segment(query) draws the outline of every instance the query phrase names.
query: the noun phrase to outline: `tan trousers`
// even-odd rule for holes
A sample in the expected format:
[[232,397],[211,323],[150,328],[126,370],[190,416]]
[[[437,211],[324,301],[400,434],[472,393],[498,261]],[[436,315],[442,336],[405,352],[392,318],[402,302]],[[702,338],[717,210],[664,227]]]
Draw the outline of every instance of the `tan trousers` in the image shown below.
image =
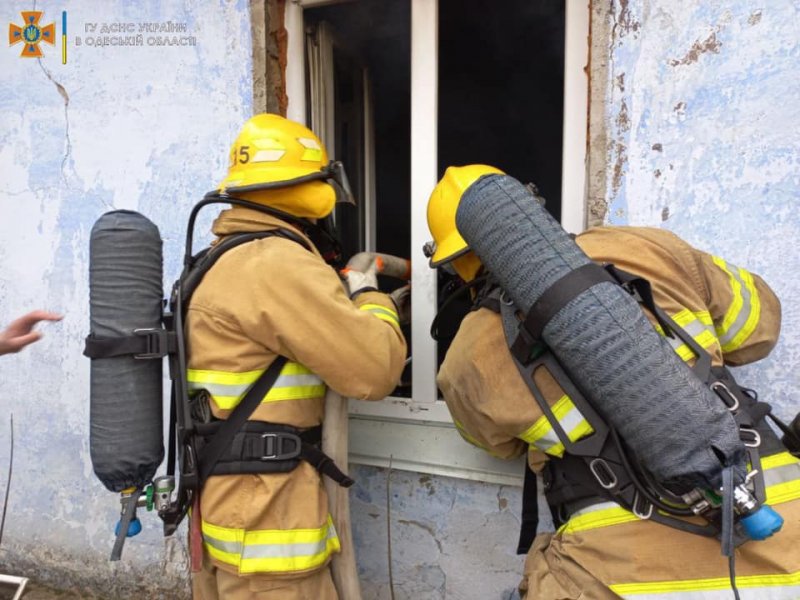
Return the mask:
[[205,558],[201,572],[192,574],[193,600],[245,600],[249,599],[266,600],[339,600],[333,582],[329,566],[310,574],[306,577],[295,579],[279,579],[256,576],[241,577],[216,567]]

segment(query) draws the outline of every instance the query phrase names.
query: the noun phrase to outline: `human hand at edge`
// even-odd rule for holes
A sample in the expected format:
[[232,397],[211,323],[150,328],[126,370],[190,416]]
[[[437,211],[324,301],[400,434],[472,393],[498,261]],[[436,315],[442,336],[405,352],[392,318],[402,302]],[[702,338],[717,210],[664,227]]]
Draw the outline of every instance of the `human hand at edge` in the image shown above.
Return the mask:
[[10,323],[6,329],[0,332],[0,355],[18,352],[27,346],[39,340],[42,336],[41,332],[32,329],[40,322],[45,321],[60,321],[64,316],[43,310],[35,310],[16,319]]

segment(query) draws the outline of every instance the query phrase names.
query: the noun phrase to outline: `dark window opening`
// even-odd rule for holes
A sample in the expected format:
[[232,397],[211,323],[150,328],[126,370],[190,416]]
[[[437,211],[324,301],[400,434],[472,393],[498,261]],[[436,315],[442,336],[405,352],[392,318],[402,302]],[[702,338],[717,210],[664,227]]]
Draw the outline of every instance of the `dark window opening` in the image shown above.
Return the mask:
[[[336,155],[344,164],[354,191],[353,173],[360,173],[358,198],[361,202],[358,209],[344,205],[337,208],[337,227],[343,242],[345,260],[365,247],[363,207],[364,175],[363,82],[356,75],[355,65],[367,68],[371,87],[374,140],[375,205],[376,251],[409,258],[411,249],[410,194],[410,2],[406,0],[360,0],[305,10],[305,25],[311,26],[324,21],[329,23],[340,45],[334,45],[334,66]],[[396,396],[411,397],[410,368],[406,368],[400,386],[392,393]],[[402,284],[398,281],[381,277],[380,289],[389,290]],[[404,331],[410,347],[410,329]],[[358,106],[359,114],[352,109]],[[357,94],[358,100],[350,97]]]
[[[505,0],[501,3],[490,0],[439,0],[439,56],[438,173],[440,177],[448,166],[480,163],[494,166],[525,183],[533,182],[546,200],[546,207],[557,220],[561,215],[561,185],[565,20],[565,0]],[[448,314],[442,318],[441,331],[453,334],[471,304],[467,295],[448,309]],[[439,279],[440,306],[446,295],[459,287],[458,281],[440,272]],[[450,339],[439,342],[438,351],[440,364],[448,348]]]
[[[410,255],[410,2],[406,0],[361,0],[304,10],[306,25],[327,21],[337,36],[368,70],[372,88],[375,147],[376,212],[376,251],[407,257]],[[341,155],[337,146],[337,152],[349,173],[358,169],[353,160],[363,161],[363,154]],[[341,87],[348,85],[340,79],[342,72],[336,71],[334,83],[337,99]],[[337,145],[341,114],[336,106]],[[363,150],[363,130],[358,130],[359,145]],[[335,62],[338,54],[335,48]]]
[[364,200],[365,196],[364,139],[364,101],[363,78],[361,74],[361,66],[355,58],[339,48],[334,48],[334,107],[335,155],[344,165],[352,192],[358,203],[355,207],[348,204],[339,204],[336,209],[336,224],[342,244],[344,261],[365,247],[365,219]]
[[[503,0],[439,0],[439,32],[438,173],[441,177],[447,166],[480,163],[494,165],[525,183],[533,182],[547,202],[546,207],[558,220],[561,215],[561,178],[564,66],[565,0]],[[304,10],[307,27],[324,21],[329,23],[339,43],[334,52],[336,154],[351,175],[351,184],[364,195],[364,169],[363,90],[356,74],[365,65],[371,83],[374,135],[374,169],[376,185],[376,250],[400,256],[410,256],[411,211],[410,192],[410,81],[411,3],[407,0],[359,0]],[[364,209],[337,208],[337,218],[348,255],[364,248]],[[469,307],[469,298],[449,308],[440,323],[440,331],[455,331]],[[447,290],[459,284],[439,273],[440,305]],[[439,363],[449,347],[449,339],[439,343]],[[394,395],[410,395],[410,385],[404,385]],[[396,282],[382,281],[381,286],[389,289]]]

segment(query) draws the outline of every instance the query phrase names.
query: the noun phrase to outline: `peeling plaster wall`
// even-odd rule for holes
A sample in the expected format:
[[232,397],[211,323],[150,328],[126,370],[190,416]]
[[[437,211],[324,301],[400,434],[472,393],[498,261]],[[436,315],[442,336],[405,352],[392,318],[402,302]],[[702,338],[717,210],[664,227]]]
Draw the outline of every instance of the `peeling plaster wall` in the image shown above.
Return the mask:
[[[800,302],[798,238],[800,227],[797,199],[800,192],[800,102],[800,5],[797,1],[779,0],[758,4],[732,1],[662,0],[635,2],[616,0],[600,16],[599,21],[609,27],[611,35],[606,50],[607,65],[593,63],[593,77],[604,77],[605,98],[595,98],[605,105],[605,177],[606,223],[668,227],[695,245],[763,276],[783,302],[782,338],[771,356],[757,365],[738,370],[737,375],[774,406],[778,414],[787,418],[796,413],[800,366]],[[597,147],[593,149],[592,162],[600,163]]]
[[[353,469],[357,482],[351,493],[351,509],[353,517],[353,532],[364,600],[436,600],[509,599],[519,598],[517,587],[521,579],[524,557],[515,555],[520,526],[521,488],[361,466]],[[541,528],[551,529],[552,525],[540,501]],[[390,572],[395,596],[389,593]],[[391,531],[391,545],[388,541],[387,531]],[[387,523],[387,510],[391,518]]]
[[[115,597],[186,597],[183,535],[164,543],[156,516],[141,514],[145,532],[127,543],[121,563],[108,563],[119,506],[117,495],[107,492],[92,473],[89,451],[89,361],[80,354],[88,327],[88,246],[90,229],[96,218],[111,208],[138,209],[156,222],[165,241],[165,279],[169,284],[178,274],[188,208],[225,173],[228,146],[243,121],[251,115],[252,67],[248,3],[244,0],[146,2],[67,0],[59,2],[4,3],[0,16],[3,23],[22,21],[18,10],[45,10],[43,25],[55,20],[60,38],[62,9],[68,12],[68,63],[62,66],[60,39],[56,47],[44,46],[44,59],[19,58],[20,46],[1,48],[0,59],[0,326],[32,308],[45,307],[65,314],[64,322],[44,327],[45,339],[20,354],[0,357],[0,493],[5,493],[10,438],[9,414],[13,412],[15,437],[13,476],[0,556],[0,572],[29,576],[63,587]],[[87,46],[86,23],[96,23],[98,36],[102,24],[133,23],[137,35],[140,23],[165,23],[186,23],[186,35],[196,38],[196,46],[149,46],[145,32],[143,46]],[[207,231],[208,218],[198,228]]]
[[[225,172],[228,144],[254,108],[251,99],[253,56],[248,6],[261,7],[259,0],[204,2],[196,0],[139,3],[74,1],[36,4],[48,23],[68,11],[70,39],[68,65],[60,65],[60,47],[45,47],[42,61],[20,59],[18,46],[0,52],[0,307],[0,325],[33,308],[44,307],[66,314],[63,323],[42,327],[46,338],[18,355],[0,357],[0,416],[13,413],[15,437],[13,474],[7,518],[0,551],[0,572],[28,576],[54,586],[107,597],[188,598],[185,532],[165,542],[156,516],[140,513],[145,531],[126,543],[122,562],[108,563],[119,507],[116,495],[107,491],[93,475],[89,454],[89,363],[81,354],[88,327],[88,243],[91,226],[100,214],[114,208],[138,209],[156,222],[165,241],[165,285],[178,275],[187,211]],[[358,482],[352,490],[355,540],[365,600],[390,598],[387,532],[387,480],[392,541],[392,577],[395,599],[515,598],[524,558],[514,555],[519,525],[521,489],[369,467],[354,467]],[[85,38],[85,24],[121,23],[186,22],[196,47],[91,47],[74,45],[74,36]],[[284,95],[280,77],[274,77],[280,46],[280,3],[269,2],[267,22],[268,94],[257,99],[258,106],[280,111]],[[5,493],[10,439],[8,422],[0,418],[0,494]],[[9,7],[0,17],[17,23],[17,7]],[[256,16],[255,36],[262,37],[261,16]],[[209,219],[200,218],[197,231],[206,230]]]

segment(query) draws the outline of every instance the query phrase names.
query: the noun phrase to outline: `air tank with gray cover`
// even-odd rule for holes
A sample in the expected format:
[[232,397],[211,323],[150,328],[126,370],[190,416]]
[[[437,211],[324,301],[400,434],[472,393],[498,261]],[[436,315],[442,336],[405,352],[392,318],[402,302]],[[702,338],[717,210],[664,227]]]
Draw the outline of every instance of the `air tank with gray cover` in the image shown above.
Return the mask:
[[[563,306],[543,328],[542,338],[582,392],[602,416],[619,433],[641,464],[672,492],[682,494],[694,488],[720,489],[722,467],[733,466],[736,484],[742,481],[746,473],[744,451],[733,417],[718,398],[675,353],[665,339],[655,331],[635,299],[615,283],[608,281],[593,285]],[[566,274],[591,260],[520,182],[506,175],[487,175],[478,180],[463,194],[456,216],[457,229],[517,307],[526,314],[543,293]]]
[[[133,487],[141,489],[151,480],[164,456],[162,428],[162,359],[141,359],[132,354],[121,354],[115,356],[92,358],[90,377],[90,453],[95,474],[110,491],[117,492]],[[163,293],[162,289],[162,241],[157,227],[144,216],[134,211],[120,210],[106,213],[97,220],[90,233],[90,339],[98,341],[128,338],[140,329],[161,329]]]

